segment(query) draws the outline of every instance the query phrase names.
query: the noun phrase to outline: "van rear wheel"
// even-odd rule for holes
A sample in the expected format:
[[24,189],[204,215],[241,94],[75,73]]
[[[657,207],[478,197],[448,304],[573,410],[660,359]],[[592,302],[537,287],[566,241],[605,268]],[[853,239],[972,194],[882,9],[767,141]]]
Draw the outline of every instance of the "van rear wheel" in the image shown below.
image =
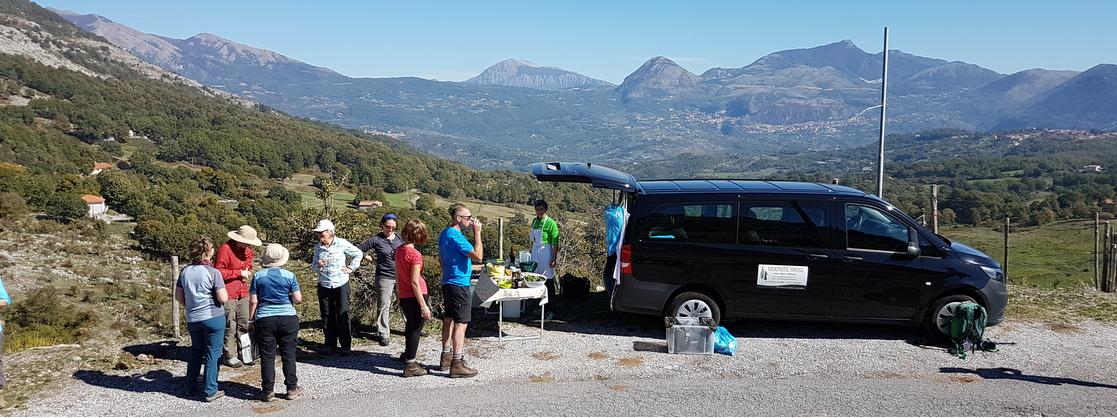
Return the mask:
[[949,337],[950,332],[949,328],[950,320],[959,306],[963,303],[968,302],[976,302],[972,297],[964,295],[949,295],[939,299],[931,306],[932,308],[928,313],[927,318],[924,322],[924,328],[927,336],[933,339],[945,339]]
[[715,323],[720,323],[721,317],[720,307],[712,298],[705,294],[700,292],[683,292],[673,299],[667,314],[678,317],[712,318]]

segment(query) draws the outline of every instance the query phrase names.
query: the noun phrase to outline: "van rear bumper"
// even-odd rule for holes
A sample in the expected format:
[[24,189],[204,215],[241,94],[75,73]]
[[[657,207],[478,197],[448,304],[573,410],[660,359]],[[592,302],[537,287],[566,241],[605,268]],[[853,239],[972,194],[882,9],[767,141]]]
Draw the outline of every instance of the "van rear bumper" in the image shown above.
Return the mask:
[[613,299],[613,309],[622,312],[660,316],[664,311],[669,298],[681,286],[675,285],[640,281],[628,276],[622,278],[620,283],[617,287]]

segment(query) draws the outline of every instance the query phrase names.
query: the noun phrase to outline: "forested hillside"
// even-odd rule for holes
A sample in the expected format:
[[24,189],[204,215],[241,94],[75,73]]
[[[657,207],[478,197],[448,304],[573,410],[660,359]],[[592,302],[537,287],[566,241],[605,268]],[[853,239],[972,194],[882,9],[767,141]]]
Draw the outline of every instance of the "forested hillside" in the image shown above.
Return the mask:
[[[425,155],[389,137],[361,134],[284,115],[261,106],[246,107],[238,101],[211,96],[196,87],[144,76],[133,68],[112,59],[93,35],[84,34],[56,16],[28,2],[5,1],[0,9],[12,27],[48,45],[63,44],[63,53],[82,58],[82,68],[96,67],[95,75],[44,65],[32,54],[0,54],[0,186],[4,211],[34,210],[65,218],[80,218],[86,209],[78,196],[89,193],[106,197],[109,207],[137,219],[136,237],[148,251],[167,255],[180,252],[189,236],[198,231],[220,237],[225,230],[247,223],[260,226],[265,234],[290,236],[285,219],[302,206],[279,186],[281,180],[301,170],[325,174],[333,191],[345,188],[393,193],[413,189],[451,199],[471,198],[496,203],[523,203],[538,197],[548,198],[561,210],[586,210],[600,194],[582,187],[544,185],[519,172],[478,172],[460,164]],[[94,176],[88,175],[98,161],[119,167]]]

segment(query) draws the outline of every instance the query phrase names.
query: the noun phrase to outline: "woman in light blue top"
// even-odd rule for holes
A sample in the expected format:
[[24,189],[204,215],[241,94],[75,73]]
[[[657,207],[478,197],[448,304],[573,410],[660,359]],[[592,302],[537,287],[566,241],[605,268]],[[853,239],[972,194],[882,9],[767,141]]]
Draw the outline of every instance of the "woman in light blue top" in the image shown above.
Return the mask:
[[175,298],[185,306],[186,317],[192,345],[185,378],[184,396],[190,397],[195,393],[197,379],[203,362],[205,362],[204,387],[205,401],[210,402],[225,395],[217,389],[218,361],[224,345],[225,317],[224,303],[229,299],[222,276],[211,264],[215,251],[212,242],[206,238],[199,238],[190,244],[189,249],[190,264],[183,268],[175,289]]
[[268,403],[274,399],[275,368],[276,351],[278,347],[283,364],[284,382],[287,390],[284,398],[291,400],[298,398],[304,391],[299,387],[296,372],[296,357],[299,320],[293,305],[302,302],[301,289],[293,273],[281,267],[289,260],[289,252],[282,245],[273,243],[266,246],[261,262],[264,269],[256,273],[250,286],[250,317],[255,318],[252,324],[260,353],[261,364],[262,390],[258,399]]

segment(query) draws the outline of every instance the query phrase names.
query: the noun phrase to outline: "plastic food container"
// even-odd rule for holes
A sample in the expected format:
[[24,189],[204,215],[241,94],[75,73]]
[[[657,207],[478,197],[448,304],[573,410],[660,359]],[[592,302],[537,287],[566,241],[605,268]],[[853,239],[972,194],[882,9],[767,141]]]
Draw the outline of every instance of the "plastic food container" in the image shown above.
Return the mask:
[[716,325],[711,318],[675,317],[665,317],[666,337],[669,354],[694,354],[709,355],[713,354],[715,340],[714,335]]

